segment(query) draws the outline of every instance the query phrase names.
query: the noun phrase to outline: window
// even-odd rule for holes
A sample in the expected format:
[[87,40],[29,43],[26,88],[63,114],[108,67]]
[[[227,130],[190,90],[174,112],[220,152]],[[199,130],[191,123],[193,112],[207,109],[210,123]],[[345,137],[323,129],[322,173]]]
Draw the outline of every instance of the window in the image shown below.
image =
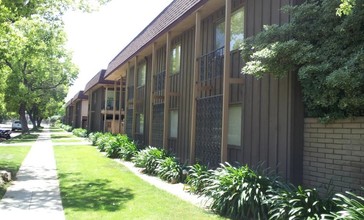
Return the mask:
[[228,144],[231,145],[240,146],[241,144],[241,127],[242,107],[239,105],[233,105],[229,107],[229,112],[228,131]]
[[138,73],[138,87],[144,86],[146,81],[146,64],[144,61],[140,66],[139,64]]
[[112,90],[107,90],[106,101],[107,101],[106,104],[107,104],[106,109],[109,110],[113,110],[114,98],[114,91]]
[[170,138],[177,138],[178,130],[178,111],[176,110],[171,110],[170,113],[170,127],[169,125],[170,130],[169,134]]
[[171,65],[171,74],[176,74],[180,72],[181,55],[181,44],[178,44],[174,46],[172,50]]
[[137,133],[142,134],[144,133],[144,114],[139,114],[137,128]]
[[[231,33],[230,46],[230,50],[234,50],[239,49],[240,45],[242,42],[244,38],[244,8],[241,8],[232,13],[231,18]],[[215,49],[222,48],[225,44],[225,21],[221,21],[215,25]]]

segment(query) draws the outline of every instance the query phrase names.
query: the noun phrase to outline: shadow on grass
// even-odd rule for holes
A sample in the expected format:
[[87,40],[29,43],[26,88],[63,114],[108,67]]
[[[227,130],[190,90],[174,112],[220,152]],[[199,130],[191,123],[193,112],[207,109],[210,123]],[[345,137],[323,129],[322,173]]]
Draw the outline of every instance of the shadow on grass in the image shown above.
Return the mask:
[[55,134],[51,134],[51,138],[53,139],[57,139],[70,138],[76,138],[71,134],[58,134],[60,135]]
[[[130,189],[121,187],[115,188],[110,186],[110,181],[105,179],[98,179],[91,181],[87,181],[79,180],[75,181],[79,174],[71,173],[73,174],[59,174],[59,178],[61,179],[61,194],[63,207],[81,211],[88,210],[93,210],[95,211],[100,210],[115,211],[120,210],[124,208],[124,204],[133,199],[134,196]],[[65,181],[73,183],[65,187],[62,183],[62,178]]]
[[23,134],[19,135],[10,139],[10,140],[5,141],[3,142],[7,144],[18,143],[24,143],[36,141],[39,135],[37,134]]

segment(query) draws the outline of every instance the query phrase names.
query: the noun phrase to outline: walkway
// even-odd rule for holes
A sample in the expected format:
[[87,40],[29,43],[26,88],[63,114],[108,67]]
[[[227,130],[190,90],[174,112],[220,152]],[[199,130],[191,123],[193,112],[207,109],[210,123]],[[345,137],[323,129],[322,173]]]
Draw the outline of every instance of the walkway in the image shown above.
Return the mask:
[[59,183],[57,176],[56,166],[50,134],[49,130],[45,128],[43,132],[40,135],[23,162],[17,174],[17,178],[8,189],[2,200],[0,200],[0,216],[5,219],[41,219],[64,220],[64,213],[60,196]]

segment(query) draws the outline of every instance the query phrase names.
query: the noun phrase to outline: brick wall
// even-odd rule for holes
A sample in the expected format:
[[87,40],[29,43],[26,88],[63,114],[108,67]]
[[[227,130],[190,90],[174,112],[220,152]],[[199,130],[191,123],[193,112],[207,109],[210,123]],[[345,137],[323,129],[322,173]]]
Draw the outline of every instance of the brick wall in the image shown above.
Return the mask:
[[359,189],[364,186],[364,117],[357,117],[359,118],[339,120],[328,124],[323,124],[314,118],[305,118],[304,137],[303,182],[305,186],[318,188],[322,185],[327,184],[332,180],[335,192],[341,192],[353,189]]

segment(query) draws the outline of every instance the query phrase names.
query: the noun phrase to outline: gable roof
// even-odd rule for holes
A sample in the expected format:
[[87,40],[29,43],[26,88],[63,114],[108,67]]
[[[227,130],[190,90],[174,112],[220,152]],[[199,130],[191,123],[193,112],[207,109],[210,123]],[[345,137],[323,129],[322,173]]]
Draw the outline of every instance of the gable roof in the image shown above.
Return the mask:
[[109,80],[105,80],[105,74],[106,70],[100,70],[86,85],[84,91],[84,93],[88,93],[87,92],[98,84],[105,84],[109,85],[114,84],[114,81]]
[[73,97],[72,102],[74,102],[78,100],[87,100],[88,98],[88,96],[84,94],[84,91],[80,91]]
[[109,64],[106,72],[105,77],[109,75],[128,60],[144,48],[152,43],[156,39],[165,33],[169,30],[176,24],[185,17],[189,15],[193,12],[205,2],[208,0],[174,0],[171,4],[164,9],[148,26],[127,45]]

